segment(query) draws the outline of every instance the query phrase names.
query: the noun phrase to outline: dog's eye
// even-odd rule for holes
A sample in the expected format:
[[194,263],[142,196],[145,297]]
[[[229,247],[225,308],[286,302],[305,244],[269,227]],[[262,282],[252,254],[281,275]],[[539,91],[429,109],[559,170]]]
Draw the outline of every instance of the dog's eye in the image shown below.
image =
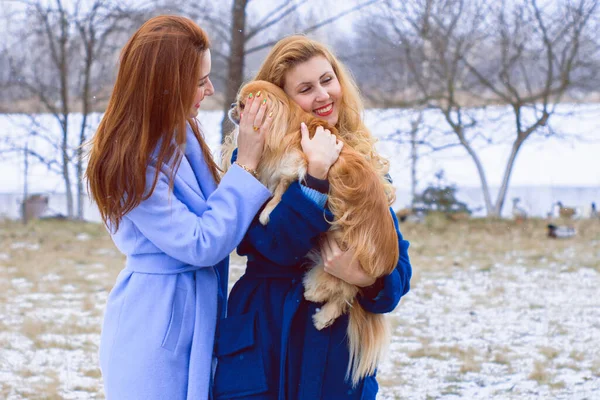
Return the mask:
[[231,102],[230,109],[231,109],[235,108],[237,106],[237,102],[233,102],[232,104]]
[[245,106],[245,104],[244,103],[240,103],[239,105],[241,110],[244,110]]

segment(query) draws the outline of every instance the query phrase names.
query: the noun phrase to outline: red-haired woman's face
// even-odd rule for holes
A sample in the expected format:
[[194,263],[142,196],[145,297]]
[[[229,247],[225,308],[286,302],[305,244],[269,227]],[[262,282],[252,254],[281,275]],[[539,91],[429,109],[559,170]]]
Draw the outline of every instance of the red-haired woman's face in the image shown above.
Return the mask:
[[206,50],[201,56],[200,71],[200,80],[196,83],[197,85],[196,93],[194,99],[190,112],[190,117],[196,117],[198,114],[202,100],[207,96],[210,96],[214,94],[214,88],[210,80],[209,76],[211,69],[211,57],[210,50]]

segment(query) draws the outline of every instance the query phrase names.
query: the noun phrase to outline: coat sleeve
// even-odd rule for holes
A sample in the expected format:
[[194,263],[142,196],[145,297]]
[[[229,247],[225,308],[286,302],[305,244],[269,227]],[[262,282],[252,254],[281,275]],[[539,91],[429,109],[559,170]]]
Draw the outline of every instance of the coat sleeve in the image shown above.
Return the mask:
[[402,296],[406,294],[410,288],[410,281],[412,274],[412,269],[408,254],[409,242],[404,240],[399,228],[399,224],[394,211],[390,209],[398,237],[399,247],[399,258],[397,266],[391,274],[383,278],[384,282],[383,288],[375,298],[371,299],[364,297],[359,297],[359,302],[366,311],[373,313],[387,313],[393,311],[398,304]]
[[[126,215],[146,238],[166,254],[189,265],[201,267],[206,266],[213,266],[230,254],[239,243],[258,210],[271,195],[267,188],[238,166],[232,166],[213,193],[206,199],[206,210],[200,215],[195,214],[174,194],[170,187],[167,175],[160,172],[155,189],[149,197]],[[148,167],[147,176],[154,176],[155,167]]]
[[330,228],[330,223],[333,219],[331,212],[306,195],[304,190],[298,182],[293,182],[284,194],[281,201],[271,213],[268,224],[264,227],[256,217],[238,249],[240,255],[250,254],[253,249],[274,263],[284,266],[294,266],[312,249],[318,245],[319,236]]
[[[294,181],[285,192],[280,203],[271,212],[268,224],[264,226],[258,221],[258,214],[253,221],[237,251],[241,255],[250,255],[254,252],[258,252],[262,256],[278,265],[285,266],[294,266],[312,249],[317,246],[319,236],[330,228],[330,223],[333,219],[333,215],[324,205],[327,197]],[[231,163],[235,162],[237,158],[237,148],[232,152]]]

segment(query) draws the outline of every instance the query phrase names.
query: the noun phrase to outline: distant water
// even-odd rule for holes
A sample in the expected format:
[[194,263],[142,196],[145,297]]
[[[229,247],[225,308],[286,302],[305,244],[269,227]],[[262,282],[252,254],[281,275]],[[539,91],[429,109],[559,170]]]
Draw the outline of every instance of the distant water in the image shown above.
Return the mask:
[[[505,217],[510,217],[512,208],[512,198],[517,197],[521,199],[520,206],[528,211],[529,215],[539,217],[545,217],[551,209],[553,204],[558,201],[562,202],[564,206],[576,207],[585,213],[589,210],[591,203],[595,202],[600,208],[600,187],[557,187],[541,186],[519,187],[509,188],[502,214]],[[466,203],[474,212],[474,216],[485,216],[485,208],[480,188],[467,187],[459,188],[456,195],[458,199]],[[20,215],[20,204],[23,195],[10,193],[0,193],[0,218],[18,219]],[[66,215],[66,196],[61,193],[49,193],[49,205],[46,215],[55,215],[59,214]],[[88,197],[84,204],[84,218],[89,221],[100,222],[100,216],[96,206]],[[395,210],[399,209],[410,203],[410,193],[405,190],[397,190],[397,202],[393,205]],[[495,196],[498,189],[492,191]],[[491,197],[494,202],[496,197]]]
[[[588,213],[592,202],[595,202],[598,208],[600,205],[600,186],[594,187],[575,187],[529,186],[516,186],[508,189],[502,213],[502,217],[510,217],[513,203],[512,199],[517,197],[520,198],[519,206],[527,210],[529,215],[539,217],[546,217],[551,210],[554,204],[559,201],[566,207],[574,207],[586,214]],[[466,203],[474,211],[474,215],[479,216],[484,216],[486,212],[482,192],[480,188],[459,188],[457,195],[458,199]],[[497,194],[498,188],[492,188],[492,202]]]

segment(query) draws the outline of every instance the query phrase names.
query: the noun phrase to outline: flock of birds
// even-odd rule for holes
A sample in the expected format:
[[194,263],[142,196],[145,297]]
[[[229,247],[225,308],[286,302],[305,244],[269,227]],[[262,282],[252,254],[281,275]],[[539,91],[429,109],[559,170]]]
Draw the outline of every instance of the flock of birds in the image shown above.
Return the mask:
[[[569,224],[569,221],[580,218],[600,218],[598,211],[593,201],[587,210],[575,207],[566,207],[560,200],[553,204],[551,209],[547,215],[549,222],[547,226],[547,236],[551,238],[560,239],[569,238],[576,235],[576,231],[574,227]],[[518,222],[522,222],[527,219],[528,215],[527,210],[519,204],[521,199],[517,197],[513,199],[512,217]],[[558,225],[556,221],[561,221],[564,225]]]

